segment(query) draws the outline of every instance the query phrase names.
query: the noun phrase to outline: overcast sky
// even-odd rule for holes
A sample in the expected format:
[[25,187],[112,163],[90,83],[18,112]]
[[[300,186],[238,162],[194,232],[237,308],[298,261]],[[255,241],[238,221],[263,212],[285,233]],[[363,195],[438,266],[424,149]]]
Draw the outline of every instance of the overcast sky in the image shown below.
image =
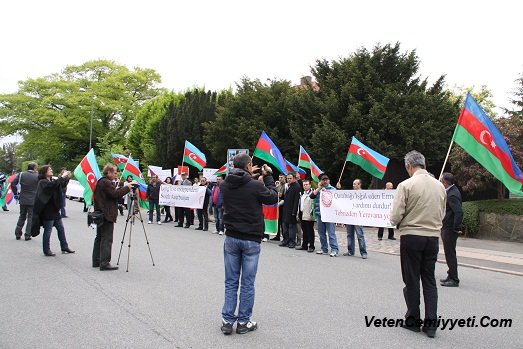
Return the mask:
[[0,14],[1,51],[0,56],[0,94],[17,91],[17,81],[43,76],[60,71],[67,65],[78,65],[93,59],[109,59],[130,67],[154,68],[162,77],[162,86],[175,91],[201,85],[213,90],[231,87],[243,76],[264,81],[268,78],[286,79],[298,84],[300,76],[310,74],[310,67],[319,57],[331,60],[347,56],[361,46],[372,49],[373,45],[400,42],[403,50],[416,50],[421,62],[420,73],[432,82],[441,74],[445,74],[448,87],[486,85],[493,93],[497,106],[511,107],[509,100],[516,85],[515,80],[523,71],[523,46],[521,42],[523,1],[469,1],[449,0],[433,1],[308,1],[265,0],[261,1],[233,1],[221,0],[177,1],[95,0],[85,1],[63,0],[11,0],[2,2]]

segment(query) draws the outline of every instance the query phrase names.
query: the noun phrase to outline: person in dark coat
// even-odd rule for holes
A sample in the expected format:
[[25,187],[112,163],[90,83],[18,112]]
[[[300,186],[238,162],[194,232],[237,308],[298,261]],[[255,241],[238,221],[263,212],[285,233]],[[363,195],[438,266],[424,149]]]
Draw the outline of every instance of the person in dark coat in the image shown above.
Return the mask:
[[208,186],[206,177],[202,177],[200,181],[200,186],[202,186],[206,188],[205,196],[204,197],[204,201],[202,209],[197,209],[197,215],[199,222],[199,226],[195,229],[198,230],[208,231],[208,225],[209,221],[208,210],[209,203],[212,193],[211,189]]
[[149,219],[148,224],[152,224],[153,220],[154,209],[156,208],[156,218],[157,224],[161,224],[161,218],[159,204],[159,195],[161,184],[159,180],[158,181],[158,176],[153,174],[151,177],[151,182],[148,184],[146,193],[149,204]]
[[447,193],[446,210],[441,231],[441,235],[447,264],[449,269],[447,273],[448,275],[446,279],[440,279],[441,286],[450,287],[458,287],[460,281],[458,277],[456,250],[457,239],[460,232],[463,219],[462,200],[459,189],[455,185],[454,176],[450,173],[446,172],[443,173],[440,181],[444,186]]
[[[27,222],[25,232],[25,241],[31,240],[31,227],[33,208],[38,183],[37,164],[32,162],[27,165],[27,171],[21,172],[11,183],[11,187],[14,197],[18,199],[20,206],[20,215],[15,230],[15,237],[17,240],[21,240],[22,230],[27,218]],[[18,191],[17,185],[20,184],[20,194]]]
[[291,172],[287,176],[288,187],[285,193],[282,213],[283,229],[283,241],[278,245],[281,247],[295,248],[296,244],[297,222],[297,218],[301,189],[301,188],[297,181],[296,174]]
[[50,237],[53,226],[56,228],[62,253],[75,253],[69,247],[66,238],[60,210],[62,206],[62,189],[68,183],[70,176],[70,171],[63,171],[59,177],[55,180],[52,179],[53,175],[53,171],[50,165],[45,165],[40,168],[38,175],[39,179],[33,209],[33,223],[32,221],[33,236],[36,236],[40,226],[44,226],[43,238],[42,236],[43,252],[45,256],[56,256],[50,249]]
[[126,182],[123,187],[117,189],[112,185],[112,180],[116,178],[117,169],[115,165],[111,164],[106,164],[102,173],[103,175],[96,184],[94,192],[94,210],[103,212],[104,216],[104,220],[103,224],[97,226],[97,232],[94,242],[92,258],[92,267],[98,267],[102,270],[116,270],[119,268],[110,264],[113,238],[114,223],[116,222],[118,215],[117,203],[119,198],[129,193],[135,181]]
[[[277,203],[278,197],[274,184],[271,167],[263,165],[260,178],[256,181],[258,166],[252,166],[252,159],[246,154],[237,154],[233,161],[234,168],[230,169],[229,173],[220,187],[224,202],[224,211],[225,237],[223,250],[224,254],[225,284],[225,298],[222,310],[222,321],[221,330],[226,336],[232,333],[234,323],[238,322],[235,333],[243,334],[257,329],[257,323],[251,320],[255,294],[254,284],[257,272],[261,241],[265,230],[264,219],[262,211],[262,204],[268,205]],[[241,284],[239,295],[239,304],[237,314],[238,292],[240,280]]]

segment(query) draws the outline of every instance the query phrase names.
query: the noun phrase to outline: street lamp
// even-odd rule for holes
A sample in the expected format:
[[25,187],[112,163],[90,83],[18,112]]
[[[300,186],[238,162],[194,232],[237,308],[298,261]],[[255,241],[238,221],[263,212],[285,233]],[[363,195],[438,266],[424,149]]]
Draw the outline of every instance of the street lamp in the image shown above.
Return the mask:
[[[93,121],[93,103],[94,95],[91,101],[90,120],[90,124],[89,143],[89,150],[91,150],[92,143],[92,139]],[[78,90],[81,92],[86,92],[86,89],[82,87]]]

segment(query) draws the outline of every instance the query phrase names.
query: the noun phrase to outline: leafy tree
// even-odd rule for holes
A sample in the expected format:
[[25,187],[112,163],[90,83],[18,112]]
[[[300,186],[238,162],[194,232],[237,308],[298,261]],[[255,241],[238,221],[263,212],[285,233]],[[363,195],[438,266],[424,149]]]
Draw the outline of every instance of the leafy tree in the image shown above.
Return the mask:
[[154,70],[138,68],[132,70],[111,61],[100,60],[87,62],[78,66],[68,66],[62,72],[43,77],[20,82],[18,92],[6,95],[0,95],[0,136],[18,133],[24,136],[19,149],[25,158],[37,158],[40,163],[47,163],[52,161],[55,166],[73,167],[88,152],[91,114],[93,122],[93,148],[99,139],[106,138],[110,144],[124,144],[125,138],[138,107],[148,100],[156,96],[160,91],[155,85],[160,82],[160,77]]
[[[313,68],[313,73],[320,86],[317,96],[324,106],[326,118],[343,132],[347,140],[344,148],[339,144],[334,144],[339,154],[336,159],[345,157],[350,140],[353,135],[372,148],[390,158],[402,158],[406,152],[415,149],[425,154],[429,162],[444,160],[448,144],[446,140],[450,141],[459,109],[458,103],[452,100],[452,94],[444,88],[444,76],[439,77],[434,84],[430,85],[418,75],[419,61],[415,51],[401,52],[399,43],[393,45],[377,46],[371,51],[361,48],[347,58],[336,61],[318,60]],[[324,170],[331,173],[339,173],[341,167],[339,162],[333,158],[318,160],[323,162]],[[370,175],[362,174],[366,183],[370,182]]]
[[181,164],[183,153],[185,140],[188,140],[206,155],[209,166],[217,166],[218,163],[214,160],[213,156],[203,138],[203,125],[215,119],[216,108],[219,104],[222,97],[217,92],[205,91],[202,89],[194,89],[186,92],[183,96],[178,96],[169,103],[165,116],[150,126],[150,136],[154,135],[153,145],[156,151],[153,155],[151,152],[151,162],[164,167],[173,168]]
[[8,143],[4,143],[0,149],[0,171],[4,172],[5,174],[9,174],[19,168],[19,164],[20,162],[16,155],[17,153],[16,149],[17,143],[12,142]]

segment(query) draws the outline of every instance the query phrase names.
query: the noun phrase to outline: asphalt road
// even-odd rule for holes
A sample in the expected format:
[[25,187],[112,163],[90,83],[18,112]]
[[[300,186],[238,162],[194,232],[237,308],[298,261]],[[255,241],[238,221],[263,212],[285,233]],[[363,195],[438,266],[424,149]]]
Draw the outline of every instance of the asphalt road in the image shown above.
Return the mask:
[[[370,252],[367,261],[357,257],[327,257],[279,247],[274,243],[263,243],[256,285],[256,298],[253,319],[260,324],[257,331],[243,335],[224,336],[220,331],[220,315],[223,298],[223,237],[211,233],[174,227],[172,223],[160,226],[144,224],[156,266],[152,264],[141,223],[133,225],[129,272],[124,271],[128,251],[126,238],[118,272],[103,272],[91,267],[91,255],[94,230],[88,229],[81,203],[68,201],[68,217],[64,222],[70,247],[78,252],[72,255],[61,255],[55,230],[51,237],[51,247],[57,257],[43,257],[40,236],[28,242],[14,240],[14,228],[18,215],[18,207],[11,204],[9,212],[0,212],[0,315],[0,348],[334,348],[402,348],[409,347],[442,348],[523,348],[523,277],[467,268],[460,268],[460,288],[439,288],[439,315],[445,319],[465,319],[475,316],[478,327],[438,330],[435,340],[400,328],[366,326],[365,317],[396,319],[403,317],[405,309],[398,256]],[[512,319],[510,328],[480,327],[479,322],[484,315],[494,319]],[[125,221],[121,219],[116,226],[112,263],[116,264]],[[445,277],[445,265],[436,263],[436,277]]]

